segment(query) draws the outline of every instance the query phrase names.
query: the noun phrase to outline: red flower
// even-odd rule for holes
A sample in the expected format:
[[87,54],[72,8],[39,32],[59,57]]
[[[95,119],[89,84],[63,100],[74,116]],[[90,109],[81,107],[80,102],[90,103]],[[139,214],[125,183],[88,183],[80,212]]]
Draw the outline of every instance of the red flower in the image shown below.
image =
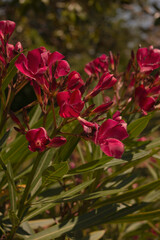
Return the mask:
[[42,152],[48,147],[59,147],[64,144],[65,144],[66,140],[64,137],[59,136],[52,139],[49,138],[47,134],[47,132],[43,127],[39,127],[41,128],[33,129],[29,130],[26,134],[26,139],[28,140],[29,144],[29,150],[33,152],[37,151]]
[[41,152],[45,150],[46,148],[46,146],[49,142],[49,138],[45,129],[41,127],[42,128],[33,129],[29,130],[26,134],[26,138],[29,142],[29,146],[28,146],[30,151],[34,152],[37,151]]
[[84,83],[82,79],[81,78],[81,77],[79,73],[75,71],[73,71],[68,75],[67,84],[67,89],[69,90],[80,89],[83,85],[84,87]]
[[98,75],[97,74],[102,72],[103,72],[103,73],[108,71],[108,56],[107,56],[104,54],[101,55],[101,56],[92,61],[87,64],[86,63],[85,69],[84,69],[86,73],[90,76],[94,74]]
[[151,111],[153,109],[156,102],[156,98],[151,96],[149,96],[149,94],[151,90],[147,90],[143,85],[141,85],[135,89],[135,97],[136,101],[142,110],[144,114],[148,114],[145,112]]
[[80,114],[80,113],[84,106],[84,102],[81,99],[81,92],[79,90],[75,90],[72,92],[68,91],[60,92],[57,94],[57,102],[60,107],[60,111],[59,113],[61,117],[66,118],[78,117]]
[[59,147],[66,143],[66,138],[65,138],[61,136],[56,136],[58,137],[54,137],[54,138],[50,140],[49,145],[48,143],[47,147],[56,147],[54,148]]
[[107,72],[103,74],[100,79],[98,83],[94,89],[88,94],[86,98],[91,97],[93,97],[97,95],[100,91],[109,89],[110,88],[117,82],[117,79],[113,76],[114,75],[109,73],[109,72]]
[[89,139],[95,142],[95,144],[99,144],[101,149],[106,155],[117,158],[121,158],[122,155],[124,151],[124,146],[122,142],[120,141],[128,137],[128,134],[126,128],[126,124],[124,120],[123,121],[119,115],[119,112],[116,112],[115,116],[114,116],[116,120],[109,119],[104,122],[101,126],[94,122],[89,122],[86,120],[80,117],[78,117],[78,119],[80,123],[83,127],[84,132],[84,136],[88,139]]
[[5,21],[0,21],[0,39],[2,43],[3,45],[4,43],[4,39],[7,43],[9,39],[13,32],[15,28],[15,24],[16,26],[15,22],[8,20],[3,20]]
[[128,137],[128,134],[125,127],[124,126],[121,122],[110,119],[108,119],[99,127],[95,143],[100,145],[100,147],[105,154],[109,156],[117,158],[121,158],[122,155],[124,151],[124,146],[122,142],[120,141]]
[[31,51],[29,51],[27,57],[23,54],[20,55],[15,64],[15,65],[19,71],[23,73],[25,75],[31,78],[36,80],[38,78],[42,76],[47,69],[46,62],[46,58],[45,60],[44,54],[48,53],[48,52],[44,47],[40,47],[40,48],[35,49]]
[[137,61],[140,68],[140,71],[143,72],[148,72],[148,73],[154,70],[155,69],[160,67],[160,50],[158,49],[153,49],[153,46],[148,47],[150,48],[139,48],[137,52]]

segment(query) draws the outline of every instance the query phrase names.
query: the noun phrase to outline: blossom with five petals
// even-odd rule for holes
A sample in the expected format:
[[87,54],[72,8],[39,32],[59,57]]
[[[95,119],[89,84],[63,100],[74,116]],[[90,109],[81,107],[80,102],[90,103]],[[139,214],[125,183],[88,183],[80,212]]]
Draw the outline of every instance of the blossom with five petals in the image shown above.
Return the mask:
[[137,52],[137,56],[136,54],[138,64],[140,68],[140,71],[143,72],[149,73],[155,69],[159,68],[160,66],[160,50],[158,49],[154,49],[153,46],[148,47],[150,48],[139,48]]
[[26,137],[27,141],[28,139],[29,145],[28,147],[30,151],[35,152],[35,151],[42,152],[48,148],[55,147],[59,147],[66,143],[66,139],[64,137],[60,136],[55,137],[52,139],[49,138],[47,134],[47,131],[42,127],[36,129],[32,129],[28,131],[27,130]]
[[59,113],[61,117],[66,118],[70,118],[74,117],[77,118],[80,114],[80,113],[84,106],[84,101],[81,100],[81,92],[77,89],[72,92],[68,91],[59,92],[57,95],[57,102],[60,107],[60,109]]
[[124,151],[124,145],[121,141],[128,137],[128,134],[126,129],[123,124],[123,123],[120,122],[112,119],[108,119],[104,122],[103,122],[101,126],[99,127],[96,139],[95,138],[95,143],[99,145],[101,149],[106,155],[117,158],[121,158],[122,155]]

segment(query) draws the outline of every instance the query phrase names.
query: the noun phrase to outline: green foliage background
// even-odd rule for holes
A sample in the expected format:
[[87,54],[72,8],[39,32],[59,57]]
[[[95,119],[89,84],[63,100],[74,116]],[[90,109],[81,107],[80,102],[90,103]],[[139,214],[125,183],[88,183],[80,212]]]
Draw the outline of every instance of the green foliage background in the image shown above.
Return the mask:
[[21,41],[24,47],[32,49],[43,45],[53,51],[55,50],[59,51],[65,55],[73,67],[82,72],[85,63],[103,53],[107,53],[110,49],[115,53],[119,53],[124,64],[126,63],[126,56],[128,57],[131,49],[137,49],[139,44],[145,45],[155,45],[156,48],[160,44],[158,35],[159,25],[159,1],[143,0],[133,0],[129,1],[125,0],[108,0],[106,1],[100,0],[30,0],[1,0],[0,5],[1,10],[0,15],[1,19],[9,19],[15,21],[17,25],[14,37],[15,43],[17,40]]

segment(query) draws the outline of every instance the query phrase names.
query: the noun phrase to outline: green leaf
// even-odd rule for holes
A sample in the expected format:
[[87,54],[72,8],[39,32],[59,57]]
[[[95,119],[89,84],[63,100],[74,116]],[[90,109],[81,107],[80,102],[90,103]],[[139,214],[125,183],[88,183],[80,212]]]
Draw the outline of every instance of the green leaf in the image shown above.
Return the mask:
[[118,220],[114,220],[114,222],[119,222],[123,223],[128,222],[126,223],[130,222],[145,221],[149,220],[153,220],[157,218],[159,219],[160,217],[160,211],[159,209],[157,210],[146,212],[140,213],[132,215],[127,215],[129,216],[121,218],[117,221]]
[[33,228],[31,229],[36,229],[40,227],[43,228],[47,226],[55,224],[55,220],[52,218],[48,218],[46,219],[38,219],[29,221],[28,224]]
[[2,91],[4,91],[8,85],[12,80],[16,74],[17,72],[17,68],[15,67],[15,63],[21,53],[20,53],[14,57],[11,61],[7,70],[7,73],[4,79],[3,78],[2,87]]
[[3,137],[0,139],[0,146],[2,146],[5,142],[9,136],[10,132],[10,130],[7,130]]
[[32,125],[33,127],[34,125],[38,120],[39,119],[42,112],[41,107],[38,105],[36,106],[31,110],[30,115],[30,125],[32,129]]
[[89,186],[89,185],[93,183],[94,179],[93,179],[91,180],[90,180],[78,185],[79,186],[74,187],[71,189],[56,196],[45,199],[45,201],[49,200],[49,203],[47,203],[43,206],[42,206],[39,208],[29,213],[24,219],[24,221],[27,221],[28,220],[49,209],[56,205],[57,205],[57,201],[62,198],[72,196],[77,193]]
[[12,167],[10,162],[8,162],[7,166],[8,172],[10,176],[10,177],[12,180],[12,184],[10,183],[10,179],[8,179],[9,192],[10,200],[11,207],[11,211],[15,213],[17,209],[16,202],[16,189],[15,184],[13,178],[14,180],[14,177]]
[[123,188],[119,189],[113,189],[101,191],[85,194],[79,194],[75,196],[61,198],[58,200],[56,201],[59,202],[66,202],[70,201],[72,202],[80,200],[87,200],[96,199],[101,197],[105,197],[115,194],[120,193],[126,190]]
[[44,185],[47,184],[53,183],[55,181],[60,180],[66,173],[67,175],[68,169],[69,171],[68,163],[66,162],[62,162],[58,164],[54,164],[46,169],[43,173],[42,178],[42,182]]
[[[109,157],[106,157],[102,158],[98,160],[94,160],[85,164],[82,165],[72,170],[70,170],[68,174],[71,175],[69,174],[73,175],[75,174],[89,172],[94,170],[101,166],[105,165],[108,161],[109,162],[114,158]],[[120,164],[122,164],[122,162],[126,162],[127,161],[119,160]]]
[[153,190],[156,189],[160,188],[160,179],[158,180],[157,180],[151,183],[147,184],[143,186],[138,187],[135,189],[130,190],[125,193],[111,198],[106,200],[103,202],[97,204],[97,207],[102,206],[107,204],[116,203],[121,203],[129,200],[134,199],[138,197],[148,193]]
[[85,240],[97,240],[101,239],[104,235],[106,231],[107,230],[98,230],[100,231],[95,231],[88,234],[90,235],[82,239]]
[[[123,155],[122,159],[117,159],[109,157],[106,156],[100,159],[91,161],[91,162],[84,164],[68,172],[67,176],[78,174],[82,174],[86,172],[91,172],[98,169],[104,168],[104,169],[115,166],[123,164],[126,164],[122,167],[124,168],[119,168],[115,173],[108,177],[110,179],[114,177],[135,165],[142,161],[143,161],[150,157],[154,154],[154,152],[152,153],[145,151],[141,151],[141,152],[133,154],[129,152],[127,152]],[[107,179],[108,181],[108,178]]]
[[66,233],[72,231],[76,232],[74,231],[85,229],[92,226],[96,226],[100,224],[109,222],[119,218],[125,216],[138,210],[147,205],[144,203],[138,205],[136,204],[129,207],[126,207],[118,211],[117,210],[117,206],[109,205],[110,206],[105,206],[101,208],[97,209],[83,215],[65,221],[59,224],[53,226],[49,228],[31,236],[31,237],[25,239],[32,240],[48,240],[56,238],[61,236]]
[[[60,148],[57,152],[54,158],[54,162],[57,163],[63,162],[67,160],[71,155],[73,151],[77,145],[77,144],[79,141],[81,139],[75,136],[69,136],[68,138],[67,136],[67,140],[66,144],[61,147]],[[82,132],[82,126],[78,123],[75,127],[73,131],[72,130],[72,134],[78,134]]]
[[19,222],[19,219],[14,211],[10,210],[9,213],[9,217],[13,226],[18,226]]
[[[140,151],[142,152],[137,153],[132,156],[129,157],[128,162],[122,167],[118,169],[112,174],[104,180],[103,185],[104,185],[112,179],[114,178],[125,171],[131,168],[136,166],[138,164],[151,157],[156,153],[159,152],[159,149],[155,150],[151,151],[153,152]],[[122,158],[127,160],[127,154],[128,156],[131,155],[126,153],[126,155],[122,156],[124,157]],[[109,163],[106,164],[105,167],[111,167],[112,165],[112,161],[111,164]],[[130,158],[131,157],[131,160]]]
[[70,231],[75,231],[79,229],[84,229],[93,225],[95,225],[101,220],[109,216],[116,211],[116,206],[111,206],[108,208],[103,208],[96,210],[92,211],[89,213],[82,215],[83,216],[73,218],[68,221],[68,220],[47,229],[37,234],[32,235],[31,237],[25,239],[31,240],[35,240],[33,239],[40,240],[47,240],[56,238]]
[[53,156],[55,149],[53,148],[49,150],[41,157],[41,158],[38,165],[35,174],[34,172],[34,176],[31,187],[31,195],[36,194],[34,193],[38,190],[42,183],[42,174],[45,169],[46,169],[53,158]]
[[149,120],[153,117],[153,114],[148,114],[148,115],[141,118],[137,119],[129,124],[127,128],[127,129],[129,133],[130,138],[134,138],[139,136],[141,132],[145,129],[148,124]]

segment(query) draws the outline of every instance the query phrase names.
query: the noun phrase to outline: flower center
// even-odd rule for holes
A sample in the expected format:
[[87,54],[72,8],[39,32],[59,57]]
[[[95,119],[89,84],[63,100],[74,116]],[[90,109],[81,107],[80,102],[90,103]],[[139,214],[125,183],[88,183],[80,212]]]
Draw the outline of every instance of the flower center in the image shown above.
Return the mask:
[[41,147],[42,143],[40,140],[37,140],[35,144],[37,147]]

